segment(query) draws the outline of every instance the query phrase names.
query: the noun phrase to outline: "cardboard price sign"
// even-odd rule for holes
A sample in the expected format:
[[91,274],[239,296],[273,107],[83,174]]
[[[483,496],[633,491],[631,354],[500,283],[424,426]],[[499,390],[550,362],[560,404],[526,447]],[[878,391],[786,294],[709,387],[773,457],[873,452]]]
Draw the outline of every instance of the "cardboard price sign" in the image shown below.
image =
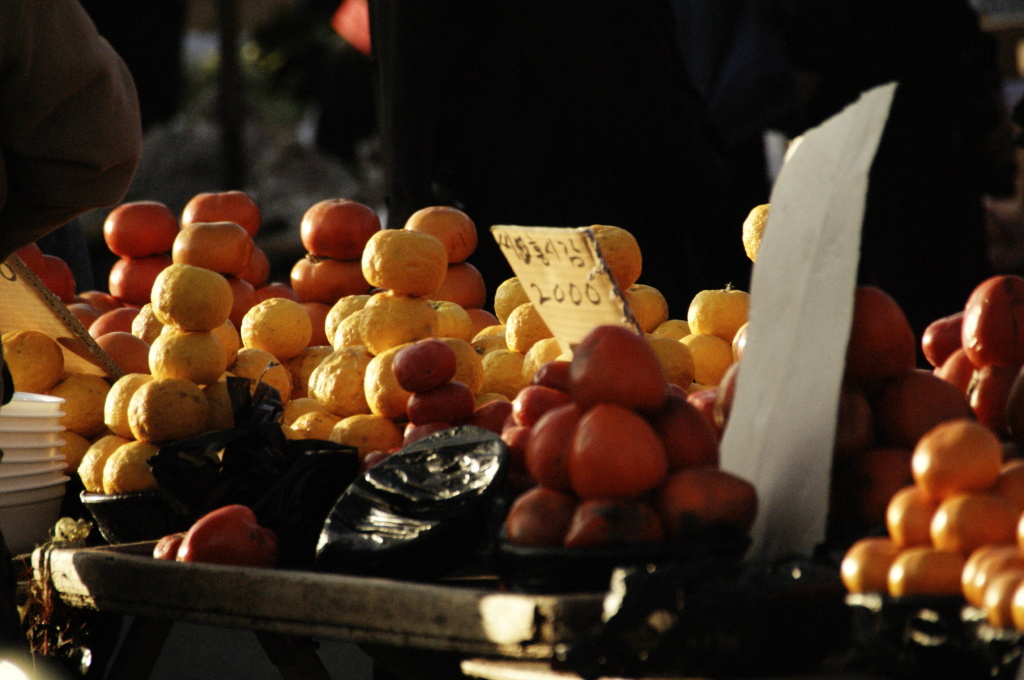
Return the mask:
[[588,226],[580,228],[496,225],[491,227],[491,232],[531,301],[565,352],[569,350],[598,325],[622,325],[639,332],[635,319],[601,255],[595,234]]

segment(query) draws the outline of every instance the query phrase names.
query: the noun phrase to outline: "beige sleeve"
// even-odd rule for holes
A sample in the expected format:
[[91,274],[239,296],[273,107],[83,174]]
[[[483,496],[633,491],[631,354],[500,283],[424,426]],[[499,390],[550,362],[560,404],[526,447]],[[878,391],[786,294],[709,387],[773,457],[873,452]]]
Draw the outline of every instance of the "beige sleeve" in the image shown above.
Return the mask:
[[91,209],[113,205],[122,200],[138,166],[143,146],[138,101],[134,83],[123,61],[99,34],[78,0],[6,0],[0,4],[0,210],[0,258]]

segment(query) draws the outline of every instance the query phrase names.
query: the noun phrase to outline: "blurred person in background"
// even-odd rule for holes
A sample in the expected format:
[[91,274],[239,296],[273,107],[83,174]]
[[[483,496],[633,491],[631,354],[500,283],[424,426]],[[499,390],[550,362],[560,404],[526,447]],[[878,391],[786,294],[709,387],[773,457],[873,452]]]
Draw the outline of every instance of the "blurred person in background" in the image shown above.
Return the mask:
[[[0,219],[0,260],[6,260],[14,251],[61,227],[90,209],[114,205],[124,197],[141,157],[142,142],[139,106],[134,83],[123,61],[100,35],[77,0],[10,0],[0,3]],[[15,577],[5,543],[0,538],[0,647],[25,645],[26,639],[11,627],[18,614],[14,597]],[[12,390],[6,384],[2,396],[8,400]]]

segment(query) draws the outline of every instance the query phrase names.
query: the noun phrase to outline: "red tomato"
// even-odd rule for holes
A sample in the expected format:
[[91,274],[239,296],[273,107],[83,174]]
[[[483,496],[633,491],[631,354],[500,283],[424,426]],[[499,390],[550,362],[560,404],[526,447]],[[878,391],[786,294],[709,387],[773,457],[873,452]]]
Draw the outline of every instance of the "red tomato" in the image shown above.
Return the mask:
[[544,414],[553,409],[571,402],[569,394],[560,390],[540,385],[528,385],[520,390],[512,401],[512,416],[517,425],[533,426]]
[[369,207],[356,201],[337,198],[323,200],[310,207],[303,216],[300,226],[300,239],[307,252],[314,256],[330,258],[336,260],[359,260],[366,243],[374,233],[381,230],[381,223],[376,213]]
[[535,486],[519,495],[512,503],[505,521],[505,537],[508,542],[519,545],[542,546],[554,547],[561,546],[579,501],[570,494],[541,486]]
[[410,422],[416,425],[423,425],[434,422],[461,423],[468,421],[472,417],[475,406],[475,397],[468,386],[458,381],[451,381],[426,392],[413,392],[408,400],[406,410]]
[[569,371],[570,363],[568,360],[552,360],[540,366],[535,372],[531,380],[531,384],[541,385],[569,393],[570,389]]
[[525,456],[526,467],[532,478],[542,485],[551,488],[570,493],[572,489],[569,474],[569,460],[572,448],[572,442],[576,425],[583,413],[582,409],[573,401],[549,410],[536,421],[526,445]]
[[258,567],[270,567],[277,564],[279,556],[279,539],[273,530],[259,525],[256,515],[249,507],[238,504],[224,506],[208,513],[197,520],[186,533],[177,552],[176,559],[183,562],[199,562]]
[[158,540],[153,549],[153,557],[157,559],[170,560],[175,560],[179,549],[185,535],[184,531],[167,535]]
[[504,423],[511,413],[512,409],[511,402],[499,399],[495,399],[477,407],[474,411],[473,415],[468,424],[483,428],[500,435],[504,427]]
[[977,420],[991,429],[1002,439],[1008,439],[1010,435],[1008,427],[1008,402],[1012,387],[1018,372],[1015,367],[997,366],[993,365],[978,369],[971,387],[969,397],[970,406]]
[[609,402],[646,411],[656,411],[663,406],[668,393],[668,381],[660,362],[643,335],[623,326],[601,325],[589,332],[575,348],[569,371],[572,398],[586,408],[598,402]]
[[113,209],[107,216],[103,226],[104,241],[111,252],[120,257],[138,258],[169,252],[179,231],[179,225],[175,214],[165,204],[155,201],[135,201],[121,204]]
[[659,516],[651,506],[641,501],[597,499],[581,501],[573,515],[563,542],[565,548],[582,548],[603,546],[626,545],[658,541],[664,538],[663,526]]
[[412,343],[396,352],[392,364],[392,370],[400,388],[410,392],[425,392],[436,388],[453,379],[457,369],[457,356],[451,346],[437,338],[429,338]]
[[974,288],[964,308],[961,337],[963,348],[974,365],[979,368],[989,365],[1020,366],[1024,361],[1024,277],[1013,275],[997,275],[987,279]]
[[576,424],[569,461],[569,474],[573,490],[582,499],[598,498],[607,499],[635,499],[653,489],[663,482],[668,472],[668,459],[658,436],[646,420],[634,411],[619,404],[599,403],[591,407]]
[[962,310],[951,315],[936,320],[927,326],[923,332],[921,340],[922,352],[927,361],[934,367],[940,367],[952,353],[962,347],[962,325],[964,313]]

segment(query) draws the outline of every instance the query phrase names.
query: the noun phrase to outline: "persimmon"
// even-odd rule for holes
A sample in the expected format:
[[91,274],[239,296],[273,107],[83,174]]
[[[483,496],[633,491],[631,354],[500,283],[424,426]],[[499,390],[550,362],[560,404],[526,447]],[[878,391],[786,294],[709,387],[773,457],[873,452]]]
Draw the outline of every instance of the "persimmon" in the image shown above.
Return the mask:
[[282,282],[270,282],[262,286],[256,288],[257,297],[261,302],[272,297],[284,297],[299,302],[299,298],[290,285]]
[[906,486],[893,494],[886,508],[885,523],[889,535],[900,549],[923,545],[930,545],[931,541],[930,527],[933,516],[938,506],[938,502],[930,498],[915,484]]
[[249,264],[238,276],[257,289],[267,284],[271,274],[271,264],[269,258],[264,250],[254,243],[252,249]]
[[705,466],[681,469],[670,473],[665,481],[655,490],[653,503],[664,525],[666,536],[671,539],[680,539],[700,537],[715,537],[723,535],[746,535],[753,525],[757,511],[757,494],[752,484],[743,478],[716,467]]
[[469,307],[471,308],[466,308],[467,315],[468,313],[473,324],[474,334],[478,333],[485,328],[499,324],[498,317],[486,309]]
[[150,301],[153,284],[159,274],[173,262],[169,254],[160,254],[141,258],[120,258],[113,263],[108,275],[108,289],[113,296],[123,303],[128,305],[141,306]]
[[85,302],[76,302],[67,305],[67,309],[71,312],[86,329],[103,313],[97,307]]
[[182,263],[205,268],[222,274],[237,276],[246,270],[249,265],[254,244],[251,237],[246,230],[236,223],[227,221],[216,222],[196,222],[186,225],[179,231],[172,247],[172,260],[176,263]]
[[413,213],[407,220],[403,228],[407,230],[416,231],[429,234],[441,241],[445,248],[447,263],[452,264],[464,262],[475,250],[478,244],[478,234],[475,224],[465,212],[449,206],[428,206]]
[[921,343],[922,354],[932,367],[940,367],[954,351],[962,348],[962,330],[964,311],[961,310],[931,322],[922,332]]
[[133,373],[146,374],[150,373],[149,362],[149,344],[129,332],[121,331],[111,331],[96,338],[97,345],[126,373]]
[[967,602],[977,607],[982,606],[985,588],[989,581],[993,576],[1006,569],[1024,568],[1024,552],[1016,544],[988,544],[977,548],[968,556],[963,569],[961,579],[961,590]]
[[852,593],[869,593],[873,592],[884,593],[888,592],[888,572],[900,549],[889,537],[865,537],[854,542],[846,551],[840,565],[841,580],[848,591]]
[[249,194],[240,190],[202,192],[193,196],[186,204],[182,211],[181,222],[182,226],[200,222],[230,221],[244,228],[251,237],[255,237],[260,228],[262,218],[259,206]]
[[167,205],[158,201],[144,200],[122,203],[111,210],[105,219],[102,230],[104,241],[111,252],[120,257],[136,258],[170,252],[175,239],[180,229],[177,217]]
[[951,384],[936,376],[930,369],[912,369],[886,381],[872,399],[876,433],[880,444],[913,448],[923,434],[942,422],[960,418],[973,418],[973,412],[966,396]]
[[1024,361],[1024,277],[1008,274],[991,276],[976,286],[971,293],[965,305],[961,333],[962,346],[973,364],[980,368],[987,365],[1020,366]]
[[931,544],[938,549],[961,553],[966,556],[978,547],[989,544],[1014,544],[1019,515],[1013,503],[1006,497],[993,493],[966,493],[951,496],[942,501],[937,508],[930,525]]
[[533,426],[526,444],[525,455],[525,464],[532,478],[541,485],[568,493],[572,493],[572,487],[569,471],[569,462],[576,425],[584,413],[576,403],[570,402],[549,410],[539,418]]
[[103,312],[109,311],[116,308],[124,306],[122,302],[109,293],[97,290],[87,290],[79,293],[75,296],[81,301],[90,304]]
[[309,342],[309,346],[315,346],[330,345],[329,341],[326,335],[325,324],[326,317],[330,310],[330,306],[321,302],[303,302],[300,303],[309,315],[313,328],[313,333]]
[[868,396],[863,390],[845,382],[840,388],[835,435],[833,446],[833,457],[837,460],[847,460],[871,448],[875,442],[875,417]]
[[66,304],[72,302],[76,291],[76,283],[73,272],[69,264],[63,259],[55,255],[43,254],[43,261],[42,270],[37,276],[47,289]]
[[663,445],[665,450],[670,471],[688,467],[717,466],[719,462],[719,449],[718,432],[702,413],[684,397],[670,394],[663,409],[647,418]]
[[483,307],[487,298],[486,286],[482,275],[476,267],[467,261],[448,265],[446,274],[439,288],[429,295],[432,300],[447,301],[453,302],[466,309]]
[[259,298],[254,287],[246,280],[237,276],[227,275],[225,277],[231,288],[233,302],[229,318],[236,328],[240,328],[243,319],[248,311],[253,307],[260,302]]
[[38,277],[42,271],[43,267],[43,252],[40,247],[35,241],[15,250],[15,252],[25,265]]
[[911,462],[911,467],[915,482],[925,495],[938,502],[958,493],[974,493],[988,491],[995,485],[1001,470],[1003,452],[1000,440],[989,428],[971,419],[961,418],[940,423],[922,436],[915,446]]
[[1010,393],[1018,372],[1018,367],[989,365],[976,370],[969,392],[968,401],[974,416],[980,423],[988,427],[1002,439],[1009,439],[1008,404]]
[[605,546],[620,546],[659,541],[664,537],[664,531],[659,516],[651,506],[639,500],[605,499],[587,499],[579,503],[574,512],[563,541],[563,546],[569,548],[589,548]]
[[132,307],[122,307],[101,314],[88,328],[90,335],[94,338],[98,338],[107,333],[117,331],[121,331],[131,333],[133,322],[136,316],[140,313],[139,309]]
[[333,304],[338,300],[349,295],[366,294],[372,288],[365,278],[359,261],[344,261],[306,256],[299,259],[294,263],[290,273],[290,284],[298,299],[305,302],[322,302],[326,304]]
[[307,252],[314,257],[324,257],[336,260],[359,260],[366,243],[374,233],[381,230],[381,222],[375,211],[368,206],[357,201],[341,198],[332,198],[319,201],[308,208],[303,215],[300,225],[300,240]]
[[909,371],[915,366],[917,340],[906,316],[897,301],[880,288],[868,285],[860,285],[855,288],[851,332],[845,357],[845,377],[855,383],[870,390],[888,379]]
[[950,355],[941,366],[934,370],[935,375],[955,386],[961,393],[967,396],[976,368],[971,362],[963,348],[959,348]]
[[664,481],[668,468],[667,457],[658,436],[647,422],[633,410],[614,403],[598,403],[586,410],[576,426],[569,463],[569,472],[573,490],[583,499],[594,498],[635,498],[655,488]]
[[598,402],[608,402],[652,412],[662,408],[668,395],[668,381],[657,357],[643,336],[624,326],[602,325],[590,331],[575,348],[569,370],[571,395],[584,409]]
[[511,503],[504,525],[505,541],[518,545],[555,547],[561,546],[579,502],[573,495],[543,486],[536,486],[523,492]]
[[966,558],[959,553],[940,550],[927,546],[917,546],[901,551],[895,558],[888,574],[888,593],[895,597],[914,595],[956,596],[961,594],[961,575]]

